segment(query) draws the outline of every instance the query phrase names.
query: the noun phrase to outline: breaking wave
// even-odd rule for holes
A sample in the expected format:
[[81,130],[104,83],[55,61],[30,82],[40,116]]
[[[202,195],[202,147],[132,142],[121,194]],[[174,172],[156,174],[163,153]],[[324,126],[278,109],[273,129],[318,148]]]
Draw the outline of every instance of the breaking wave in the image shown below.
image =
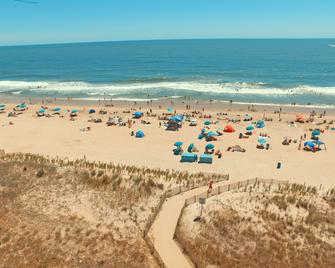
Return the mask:
[[252,83],[241,82],[227,83],[200,82],[198,81],[183,81],[177,82],[173,81],[151,82],[108,83],[104,84],[99,84],[76,81],[68,82],[40,81],[33,82],[25,81],[0,81],[0,92],[5,93],[17,94],[31,92],[33,93],[44,92],[63,94],[80,93],[91,96],[106,94],[111,96],[121,94],[128,94],[141,92],[145,92],[149,93],[157,91],[163,92],[168,96],[183,95],[179,93],[190,91],[197,93],[222,94],[257,95],[300,95],[304,94],[315,95],[328,95],[335,96],[335,87],[322,87],[303,85],[290,88],[279,88],[262,82]]

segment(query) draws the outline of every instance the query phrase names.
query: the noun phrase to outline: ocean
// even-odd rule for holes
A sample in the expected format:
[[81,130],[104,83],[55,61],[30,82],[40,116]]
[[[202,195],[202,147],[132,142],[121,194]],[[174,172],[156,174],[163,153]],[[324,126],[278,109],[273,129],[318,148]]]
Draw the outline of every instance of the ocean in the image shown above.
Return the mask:
[[108,42],[71,44],[0,47],[0,96],[19,96],[91,99],[112,99],[129,100],[191,97],[197,99],[269,104],[292,105],[335,106],[335,40],[323,39],[223,39],[219,40],[176,40]]

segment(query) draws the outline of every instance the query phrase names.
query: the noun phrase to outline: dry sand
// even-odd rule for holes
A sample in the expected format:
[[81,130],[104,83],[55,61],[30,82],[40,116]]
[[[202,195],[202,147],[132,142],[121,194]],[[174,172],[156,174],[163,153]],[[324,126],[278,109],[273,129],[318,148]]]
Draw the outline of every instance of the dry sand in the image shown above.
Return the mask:
[[[236,133],[225,133],[213,142],[223,153],[222,159],[215,158],[213,165],[180,163],[180,157],[172,154],[173,144],[177,141],[183,141],[186,149],[189,143],[194,143],[202,153],[207,142],[197,139],[205,119],[199,119],[197,127],[190,127],[186,121],[183,128],[176,132],[164,130],[159,124],[157,118],[146,116],[142,119],[150,121],[150,125],[141,124],[139,119],[131,128],[115,126],[107,127],[105,123],[109,116],[114,116],[116,111],[126,121],[132,114],[122,114],[123,109],[129,110],[133,104],[129,103],[127,108],[125,103],[106,108],[109,114],[105,115],[93,115],[94,118],[102,118],[103,123],[89,123],[88,107],[98,109],[99,103],[80,103],[72,102],[67,105],[63,102],[59,104],[47,104],[50,108],[61,105],[66,109],[79,108],[79,115],[75,121],[70,121],[67,114],[63,119],[58,116],[48,118],[44,117],[38,118],[35,114],[41,105],[31,105],[27,111],[17,117],[7,117],[7,114],[0,114],[0,147],[8,152],[24,152],[67,157],[72,159],[85,157],[90,160],[94,160],[153,167],[158,168],[168,168],[193,172],[201,171],[229,174],[232,181],[256,177],[286,179],[291,181],[318,185],[333,186],[335,170],[333,156],[335,152],[335,131],[327,130],[321,135],[321,139],[327,144],[327,150],[314,153],[297,150],[300,137],[307,132],[307,141],[310,136],[309,128],[325,128],[325,125],[318,126],[314,124],[299,124],[295,127],[288,126],[287,121],[295,119],[296,111],[283,113],[281,123],[277,116],[268,106],[266,116],[273,118],[273,122],[266,122],[266,127],[262,129],[256,129],[254,135],[248,139],[238,139],[238,134],[245,131],[250,122],[233,123]],[[205,114],[212,114],[214,122],[217,117],[223,118],[227,116],[216,116],[216,112],[228,112],[228,118],[242,118],[247,111],[246,107],[228,111],[228,107],[207,104]],[[260,150],[256,148],[257,138],[261,132],[266,132],[270,137],[271,150]],[[158,108],[158,103],[148,104],[136,104],[135,110],[141,105],[143,113],[151,108],[155,114],[160,115],[166,111],[166,107]],[[225,151],[227,147],[239,144],[248,151],[242,153]],[[130,131],[144,130],[146,136],[142,140],[130,136]],[[281,144],[284,136],[289,136],[293,139],[297,139],[298,143],[285,146]],[[254,121],[262,118],[265,111],[252,112]],[[219,124],[210,126],[214,129],[227,125],[227,120],[219,120]],[[334,119],[332,115],[321,119],[315,118],[316,122]],[[92,128],[86,133],[79,130],[88,126]],[[282,163],[282,169],[276,168],[278,162]],[[183,112],[181,107],[177,109],[179,113]],[[10,120],[15,125],[9,125]],[[307,110],[303,115],[308,116]],[[9,105],[8,110],[13,107]]]

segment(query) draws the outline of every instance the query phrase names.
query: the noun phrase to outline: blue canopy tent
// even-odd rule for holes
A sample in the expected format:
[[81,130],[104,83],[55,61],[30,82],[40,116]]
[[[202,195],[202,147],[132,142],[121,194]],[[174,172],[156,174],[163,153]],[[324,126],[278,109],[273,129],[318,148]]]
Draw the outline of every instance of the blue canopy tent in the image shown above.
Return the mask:
[[143,112],[139,111],[133,113],[133,118],[139,119],[140,118],[144,115]]
[[143,131],[142,130],[138,130],[135,134],[135,137],[138,138],[143,138],[145,135]]

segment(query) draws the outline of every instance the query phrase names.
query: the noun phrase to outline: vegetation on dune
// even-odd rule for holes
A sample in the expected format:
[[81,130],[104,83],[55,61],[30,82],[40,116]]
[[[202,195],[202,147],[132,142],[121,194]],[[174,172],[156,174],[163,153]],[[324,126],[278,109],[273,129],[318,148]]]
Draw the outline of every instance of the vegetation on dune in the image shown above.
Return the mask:
[[[206,213],[204,222],[200,223],[189,222],[191,219],[184,216],[181,221],[181,225],[177,231],[177,237],[182,246],[198,267],[335,267],[335,211],[334,207],[335,193],[334,188],[323,194],[319,194],[316,188],[298,184],[288,184],[272,189],[270,185],[262,187],[255,185],[248,190],[244,189],[235,193],[223,201],[217,203]],[[185,214],[190,213],[192,206],[185,208]]]
[[207,182],[212,175],[203,173],[193,174],[171,170],[153,169],[142,167],[89,162],[84,159],[73,161],[61,159],[50,159],[42,156],[29,154],[6,154],[0,151],[0,221],[0,267],[144,267],[156,267],[157,263],[143,238],[143,231],[148,227],[148,222],[165,191],[171,187],[186,186],[196,182]]

